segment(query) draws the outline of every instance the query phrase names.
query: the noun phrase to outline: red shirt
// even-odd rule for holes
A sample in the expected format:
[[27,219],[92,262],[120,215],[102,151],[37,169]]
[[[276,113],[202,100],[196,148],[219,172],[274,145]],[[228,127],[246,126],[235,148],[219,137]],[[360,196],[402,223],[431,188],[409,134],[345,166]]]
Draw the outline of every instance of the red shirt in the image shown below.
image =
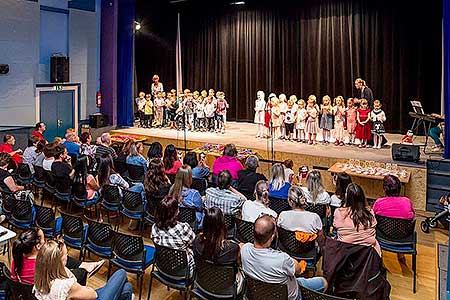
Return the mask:
[[[0,145],[0,152],[3,152],[10,153],[14,151],[12,145],[6,143],[2,143],[4,144]],[[17,164],[22,162],[22,158],[19,154],[15,153],[16,154],[12,155],[12,160]]]
[[182,165],[182,163],[178,160],[177,159],[174,163],[172,168],[164,171],[166,172],[164,173],[169,174],[176,174],[178,170]]
[[35,130],[32,134],[32,136],[36,136],[42,141],[46,140],[45,139],[41,132],[37,130]]
[[[22,283],[33,284],[34,284],[34,276],[35,270],[36,258],[31,258],[23,257],[23,266],[21,271],[19,275]],[[13,259],[11,266],[11,276],[13,280],[18,281],[19,281],[15,273],[14,269],[15,265],[14,266],[14,261]]]

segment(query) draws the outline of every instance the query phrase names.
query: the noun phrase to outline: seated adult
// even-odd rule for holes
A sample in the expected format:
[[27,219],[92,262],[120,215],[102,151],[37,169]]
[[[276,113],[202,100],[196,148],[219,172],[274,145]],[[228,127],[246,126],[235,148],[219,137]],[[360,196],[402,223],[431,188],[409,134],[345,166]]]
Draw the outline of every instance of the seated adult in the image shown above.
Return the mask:
[[225,169],[229,171],[234,181],[238,181],[238,172],[243,169],[241,162],[236,158],[237,150],[234,144],[227,144],[224,148],[223,155],[215,160],[213,164],[213,175],[218,176],[221,171]]
[[38,300],[90,299],[106,300],[115,299],[132,300],[132,286],[127,280],[127,273],[122,269],[116,271],[109,279],[105,286],[96,290],[79,284],[74,275],[66,266],[67,258],[67,249],[63,241],[49,240],[42,245],[37,255],[34,278],[34,285],[33,292]]
[[97,144],[97,148],[96,150],[95,157],[98,158],[106,154],[110,154],[113,159],[117,158],[117,155],[113,148],[111,148],[111,137],[109,133],[103,133],[100,138],[100,144]]
[[190,207],[196,209],[196,215],[197,221],[200,227],[202,223],[203,217],[203,203],[202,198],[200,194],[197,190],[190,188],[192,181],[192,173],[190,165],[182,165],[178,170],[177,175],[176,173],[175,181],[170,190],[169,195],[179,200],[180,207]]
[[154,158],[150,160],[149,167],[144,180],[144,185],[146,196],[148,200],[152,199],[158,201],[164,198],[169,192],[171,185],[171,183],[165,172],[164,166],[162,160],[159,158]]
[[8,166],[11,162],[12,158],[9,154],[5,152],[1,152],[0,155],[0,187],[3,191],[11,193],[15,193],[24,190],[24,187],[16,184],[14,177],[8,171]]
[[92,137],[90,133],[88,132],[83,132],[80,137],[80,143],[81,141],[80,150],[80,154],[85,155],[93,159],[95,159],[95,154],[97,149],[97,145],[93,145],[91,144],[92,140]]
[[42,164],[43,169],[47,171],[51,171],[51,165],[52,165],[54,161],[54,157],[56,146],[60,145],[61,144],[57,142],[53,142],[46,145],[45,146],[43,150],[44,158]]
[[76,142],[79,140],[78,137],[75,132],[70,131],[66,133],[65,138],[66,139],[64,143],[63,144],[67,149],[67,153],[76,157],[76,158],[79,156],[80,152],[80,145]]
[[330,200],[331,200],[330,204],[332,211],[332,213],[334,213],[334,209],[341,206],[343,201],[345,198],[345,193],[348,186],[352,181],[351,176],[345,173],[339,173],[333,176],[333,182],[336,187],[335,192],[331,197]]
[[161,159],[163,156],[163,149],[162,145],[158,142],[153,142],[149,147],[147,154],[147,158],[150,160],[154,158],[156,158]]
[[13,150],[13,146],[15,145],[15,141],[16,141],[14,136],[10,134],[5,134],[3,139],[3,143],[0,147],[0,152],[5,152],[9,154],[12,158],[12,162],[14,162],[16,166],[17,164],[22,162],[22,158],[20,154],[22,153],[22,149]]
[[255,222],[255,220],[263,214],[267,214],[273,216],[271,217],[277,218],[277,213],[268,207],[269,201],[269,196],[268,185],[266,181],[261,180],[256,183],[254,194],[255,194],[255,201],[248,200],[243,203],[241,215],[242,220],[253,223]]
[[386,175],[383,180],[383,189],[386,197],[378,198],[373,205],[373,210],[376,215],[384,216],[386,217],[403,219],[410,220],[414,219],[415,215],[413,204],[409,198],[400,196],[401,183],[398,177],[393,175]]
[[250,155],[246,160],[245,165],[246,169],[238,171],[238,178],[237,189],[243,193],[252,194],[255,189],[256,183],[261,180],[267,181],[267,178],[263,174],[255,172],[259,166],[259,161],[258,157],[254,155]]
[[143,144],[140,142],[136,143],[133,143],[130,147],[129,155],[127,156],[126,161],[127,164],[135,165],[143,167],[146,174],[148,166],[148,161],[146,160],[142,154],[144,149]]
[[197,154],[194,152],[187,152],[184,157],[183,160],[183,164],[186,164],[190,166],[192,170],[192,177],[198,179],[207,179],[210,173],[210,169],[209,168],[206,164],[204,160],[200,160],[200,162],[197,158]]
[[323,291],[327,289],[327,282],[325,278],[321,277],[306,278],[302,277],[295,277],[303,273],[306,267],[306,262],[302,261],[298,262],[285,253],[271,248],[272,241],[276,238],[276,226],[275,221],[271,216],[265,215],[260,217],[255,221],[254,234],[254,244],[248,243],[244,244],[241,248],[241,260],[242,268],[246,276],[263,282],[281,284],[286,284],[288,289],[288,300],[297,300],[301,299],[300,285],[312,290]]
[[[195,239],[193,243],[193,249],[194,257],[199,259],[212,261],[213,263],[223,265],[238,265],[240,262],[239,255],[240,257],[240,249],[238,244],[230,240],[226,239],[227,230],[225,224],[224,216],[221,210],[217,207],[213,207],[205,210],[205,214],[203,222],[203,230]],[[243,282],[243,275],[238,271],[236,278],[238,294],[242,290]]]
[[277,220],[278,226],[284,229],[291,231],[308,233],[313,234],[322,235],[322,221],[320,217],[316,213],[307,211],[306,212],[305,208],[307,204],[306,198],[301,188],[296,186],[292,186],[289,190],[288,202],[292,209],[292,210],[285,211],[281,212]]
[[52,163],[51,170],[56,178],[56,187],[57,191],[69,193],[70,194],[70,186],[73,178],[75,174],[75,170],[72,167],[71,162],[71,158],[72,157],[68,156],[67,148],[62,144],[55,146],[54,162]]
[[46,124],[43,122],[37,122],[35,126],[35,131],[33,131],[32,136],[35,136],[39,138],[39,140],[44,141],[45,141],[43,134],[45,132],[46,128]]
[[271,197],[283,199],[287,199],[288,197],[288,192],[291,185],[290,183],[286,181],[284,176],[285,176],[283,164],[277,163],[272,166],[271,170],[271,174],[269,188],[269,196]]
[[433,146],[433,150],[436,151],[442,151],[444,150],[444,146],[440,138],[444,131],[444,116],[442,116],[438,114],[432,113],[431,116],[435,118],[434,126],[430,128],[429,132],[429,136],[433,139],[435,145]]
[[308,172],[306,180],[306,187],[301,187],[308,203],[315,204],[325,204],[329,205],[331,201],[331,197],[330,196],[325,189],[322,182],[322,178],[320,172],[316,170],[312,170]]
[[178,155],[175,146],[171,144],[170,144],[168,145],[167,145],[164,151],[164,156],[163,161],[165,169],[166,174],[173,175],[175,175],[182,164],[180,160],[178,159]]
[[[44,232],[40,228],[35,229],[33,228],[22,232],[14,242],[12,247],[13,259],[11,266],[11,276],[13,280],[28,284],[33,284],[34,281],[36,258],[41,247],[45,242]],[[97,262],[92,262],[88,263],[79,261],[68,256],[65,266],[70,269],[77,279],[77,282],[85,286],[88,275],[91,276],[95,272],[104,264],[104,260]]]
[[126,163],[127,157],[128,157],[130,153],[130,149],[134,142],[132,139],[128,139],[122,146],[120,149],[116,149],[117,157],[113,160],[125,163]]
[[376,237],[376,226],[377,222],[373,211],[368,204],[363,190],[360,186],[354,183],[348,185],[346,192],[346,196],[342,207],[336,209],[334,213],[334,219],[333,226],[337,231],[337,239],[344,242],[348,243],[374,247],[381,257],[381,249]]
[[211,187],[206,190],[206,199],[204,204],[206,208],[215,207],[220,208],[225,215],[235,215],[239,213],[243,204],[246,200],[245,196],[236,190],[231,186],[232,181],[232,177],[231,173],[227,170],[222,170],[219,174],[217,178],[217,187]]
[[174,249],[179,249],[186,250],[190,269],[192,274],[194,267],[194,262],[192,248],[192,244],[195,238],[195,234],[189,224],[177,221],[179,210],[179,201],[175,197],[168,196],[159,202],[155,214],[155,223],[152,227],[151,234],[152,241],[156,244]]
[[44,152],[43,152],[46,145],[46,141],[45,140],[43,141],[39,141],[36,147],[36,158],[34,164],[36,166],[42,167],[43,165],[43,161],[45,158]]
[[35,164],[37,156],[38,155],[36,151],[38,143],[40,142],[39,138],[36,136],[30,136],[28,140],[27,148],[25,148],[22,158],[23,162],[24,163],[28,164],[29,167],[32,172],[34,172],[33,165]]

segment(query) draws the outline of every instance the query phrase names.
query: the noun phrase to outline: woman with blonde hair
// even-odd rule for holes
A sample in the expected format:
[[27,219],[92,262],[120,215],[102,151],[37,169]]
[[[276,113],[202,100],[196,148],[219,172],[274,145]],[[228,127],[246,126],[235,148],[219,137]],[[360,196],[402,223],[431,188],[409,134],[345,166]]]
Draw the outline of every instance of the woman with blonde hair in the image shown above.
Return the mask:
[[308,174],[306,178],[306,187],[301,187],[308,203],[317,204],[325,204],[329,205],[331,201],[331,197],[326,191],[324,187],[322,182],[322,178],[320,172],[316,170],[311,170]]
[[134,143],[130,145],[129,153],[126,159],[126,163],[143,167],[146,174],[148,166],[148,161],[144,158],[143,153],[142,155],[144,149],[143,144],[140,142],[136,143]]
[[175,179],[175,181],[170,190],[169,195],[173,197],[179,201],[180,207],[186,207],[195,208],[196,212],[197,221],[200,226],[204,217],[203,208],[203,202],[200,193],[196,190],[190,188],[192,181],[192,171],[189,165],[183,164],[178,170]]
[[255,201],[248,200],[243,203],[241,215],[242,215],[242,220],[249,222],[254,223],[256,219],[260,217],[262,214],[266,214],[270,215],[275,218],[277,218],[277,213],[268,207],[270,202],[269,195],[269,190],[267,181],[261,180],[256,183],[254,194],[255,196]]
[[271,171],[270,181],[269,188],[269,196],[282,199],[287,199],[288,197],[288,191],[291,186],[291,184],[290,183],[286,181],[285,176],[283,164],[277,163],[272,166]]
[[70,270],[65,267],[67,259],[67,249],[65,245],[62,241],[49,240],[42,245],[37,256],[33,291],[38,300],[63,300],[67,299],[100,300],[120,299],[124,300],[128,300],[132,299],[132,289],[131,285],[127,280],[126,272],[122,269],[115,272],[108,281],[105,286],[96,290],[78,284],[75,277]]

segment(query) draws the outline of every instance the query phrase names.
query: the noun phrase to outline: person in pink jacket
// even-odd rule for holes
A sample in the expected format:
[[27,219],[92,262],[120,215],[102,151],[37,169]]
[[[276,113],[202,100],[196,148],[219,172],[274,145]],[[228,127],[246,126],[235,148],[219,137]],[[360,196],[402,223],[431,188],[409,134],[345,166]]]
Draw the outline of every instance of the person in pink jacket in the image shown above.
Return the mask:
[[213,166],[213,175],[217,176],[221,171],[226,169],[231,172],[232,177],[233,182],[238,179],[238,172],[243,169],[241,162],[236,158],[237,152],[236,148],[234,144],[227,144],[224,148],[223,155],[215,160]]

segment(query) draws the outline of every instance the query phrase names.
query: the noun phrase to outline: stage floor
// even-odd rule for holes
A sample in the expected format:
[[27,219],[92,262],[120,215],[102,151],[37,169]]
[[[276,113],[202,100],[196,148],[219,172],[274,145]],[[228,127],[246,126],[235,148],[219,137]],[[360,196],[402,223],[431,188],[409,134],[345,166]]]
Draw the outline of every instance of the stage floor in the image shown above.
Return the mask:
[[[361,149],[356,146],[336,146],[333,144],[324,145],[320,142],[321,136],[319,135],[317,145],[310,145],[296,142],[281,140],[273,140],[273,152],[287,152],[315,156],[340,159],[348,159],[352,158],[356,159],[383,162],[393,162],[391,152],[391,145],[394,143],[400,143],[402,135],[398,134],[391,134],[387,133],[386,136],[388,143],[381,149],[371,149],[369,148]],[[272,159],[272,143],[271,139],[256,138],[256,125],[251,123],[237,122],[227,122],[227,129],[225,134],[212,133],[208,132],[186,132],[186,139],[191,145],[192,142],[203,143],[223,144],[232,143],[239,147],[246,148],[251,148],[258,151],[264,159]],[[161,129],[153,128],[149,129],[136,127],[114,130],[112,132],[128,134],[136,134],[149,137],[149,141],[160,138],[173,140],[177,147],[183,148],[185,132],[165,128]],[[412,164],[406,163],[406,165],[417,167],[423,166],[423,160],[429,157],[421,153],[422,162],[419,164]],[[424,143],[424,137],[416,137],[415,143],[419,144]],[[432,155],[435,159],[440,157],[440,154]]]

